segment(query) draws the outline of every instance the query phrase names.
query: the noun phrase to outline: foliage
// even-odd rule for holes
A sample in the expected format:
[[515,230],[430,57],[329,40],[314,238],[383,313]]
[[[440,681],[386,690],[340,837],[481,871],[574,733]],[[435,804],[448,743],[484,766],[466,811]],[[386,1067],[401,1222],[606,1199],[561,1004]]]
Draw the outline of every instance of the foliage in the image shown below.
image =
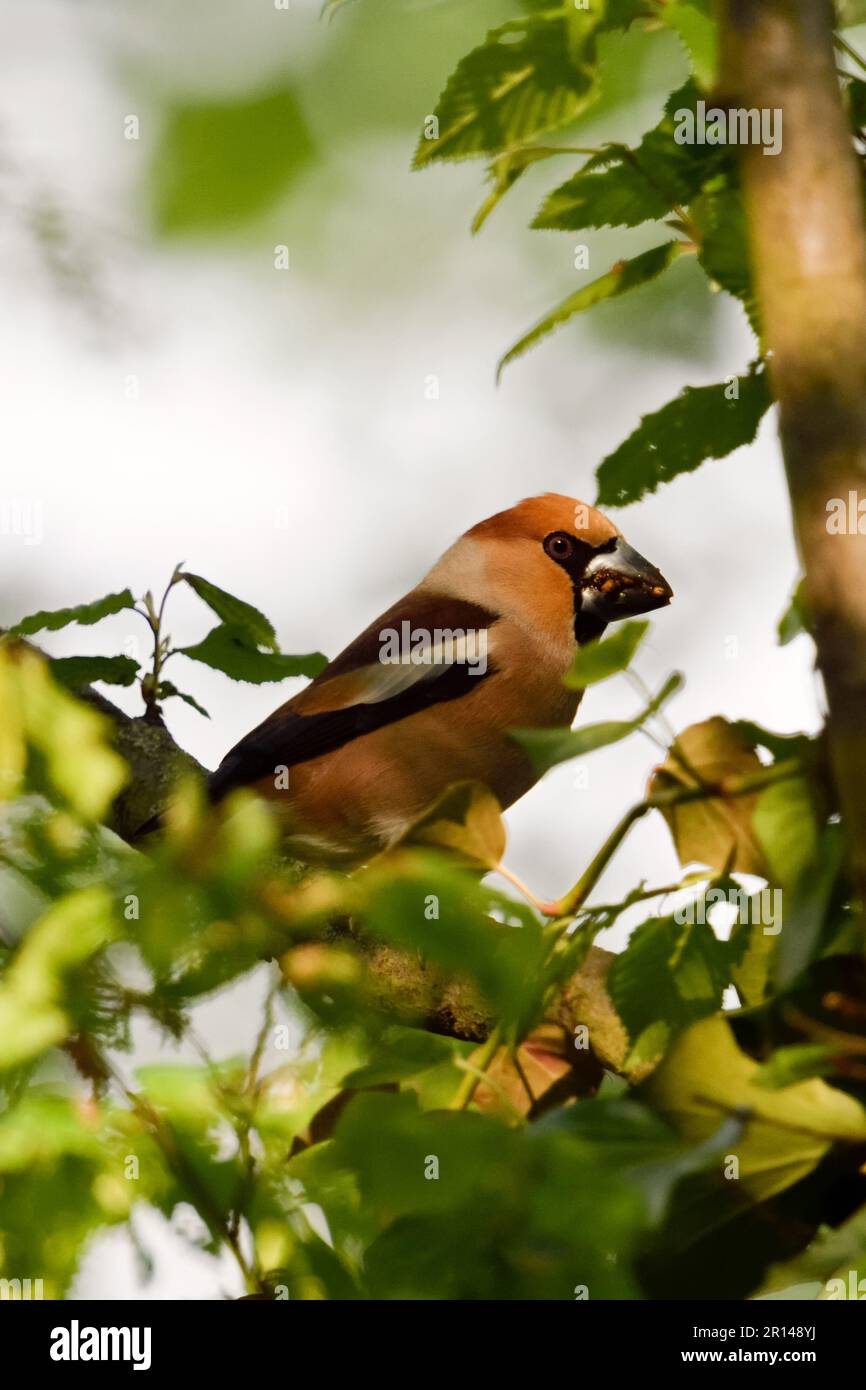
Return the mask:
[[[647,787],[558,902],[542,902],[505,868],[506,836],[491,793],[471,783],[452,788],[395,850],[348,876],[286,864],[270,809],[244,793],[214,811],[191,784],[178,787],[158,843],[139,853],[110,833],[112,804],[129,776],[106,718],[75,695],[91,680],[140,687],[146,722],[160,722],[171,698],[201,707],[163,674],[181,656],[250,683],[317,673],[325,658],[282,654],[268,617],[207,579],[177,566],[160,601],[123,590],[92,602],[24,617],[0,642],[0,856],[4,897],[0,944],[0,1278],[42,1276],[47,1296],[67,1294],[90,1241],[150,1205],[174,1221],[191,1206],[200,1222],[191,1240],[206,1252],[230,1251],[245,1292],[280,1298],[545,1298],[742,1297],[814,1277],[815,1290],[847,1261],[863,1263],[866,1130],[866,969],[824,740],[711,717],[675,733],[669,722],[680,674],[647,691],[632,719],[513,733],[539,771],[644,731],[666,750]],[[547,193],[534,224],[548,231],[647,226],[652,242],[577,290],[505,354],[507,363],[573,315],[633,291],[685,259],[742,306],[756,335],[756,362],[721,385],[692,387],[644,418],[598,469],[599,499],[619,506],[751,441],[770,400],[732,151],[677,144],[674,118],[712,85],[717,35],[706,0],[608,0],[591,7],[528,5],[459,62],[418,145],[415,165],[486,156],[493,184],[477,228],[529,167],[578,158],[573,126],[604,97],[599,45],[669,27],[682,42],[683,80],[638,145],[602,144]],[[293,97],[270,93],[215,110],[176,110],[164,133],[155,217],[166,234],[258,215],[297,176],[310,137]],[[270,976],[267,1000],[250,1054],[131,1069],[128,1055],[141,1020],[172,1040],[192,1040],[191,1010],[255,970]],[[676,884],[641,883],[619,903],[592,901],[601,874],[638,818],[663,815],[683,869]],[[154,638],[147,671],[125,655],[42,658],[27,638],[134,610]],[[444,1037],[425,1030],[429,1001],[407,995],[388,1013],[379,968],[384,953],[396,970],[471,992],[474,1026]],[[640,621],[582,649],[565,683],[580,690],[628,671],[648,630]],[[166,630],[167,602],[184,583],[219,621],[198,643],[174,649]],[[598,934],[638,909],[645,914],[612,964],[592,950]],[[781,642],[811,629],[801,587],[780,625]],[[852,122],[862,121],[863,84],[846,78]],[[271,1065],[291,1024],[302,1040],[282,1065]],[[555,1010],[560,997],[577,998],[573,1030]],[[498,871],[524,900],[491,887],[487,872]]]

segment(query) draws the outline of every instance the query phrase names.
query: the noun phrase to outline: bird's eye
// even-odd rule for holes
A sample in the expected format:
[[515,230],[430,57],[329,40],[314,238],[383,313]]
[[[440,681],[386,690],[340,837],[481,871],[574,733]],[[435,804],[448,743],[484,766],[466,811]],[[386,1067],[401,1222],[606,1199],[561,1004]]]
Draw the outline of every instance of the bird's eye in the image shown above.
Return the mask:
[[560,563],[569,559],[574,554],[575,546],[574,539],[564,532],[556,532],[547,536],[543,543],[545,552],[553,559]]

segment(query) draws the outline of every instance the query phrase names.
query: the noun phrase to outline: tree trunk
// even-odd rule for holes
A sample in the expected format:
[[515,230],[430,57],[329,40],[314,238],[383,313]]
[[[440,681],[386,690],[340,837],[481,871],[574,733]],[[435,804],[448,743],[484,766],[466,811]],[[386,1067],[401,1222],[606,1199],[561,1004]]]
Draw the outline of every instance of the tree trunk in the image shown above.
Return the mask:
[[[795,527],[806,576],[806,596],[814,618],[818,662],[827,694],[830,749],[841,806],[847,823],[853,881],[862,903],[866,903],[866,535],[858,534],[860,504],[866,514],[866,243],[863,176],[853,145],[835,66],[832,7],[828,0],[723,0],[720,105],[782,111],[782,152],[768,156],[758,144],[739,150],[754,275],[774,393],[779,404],[781,435]],[[833,518],[844,507],[846,534],[835,533]]]

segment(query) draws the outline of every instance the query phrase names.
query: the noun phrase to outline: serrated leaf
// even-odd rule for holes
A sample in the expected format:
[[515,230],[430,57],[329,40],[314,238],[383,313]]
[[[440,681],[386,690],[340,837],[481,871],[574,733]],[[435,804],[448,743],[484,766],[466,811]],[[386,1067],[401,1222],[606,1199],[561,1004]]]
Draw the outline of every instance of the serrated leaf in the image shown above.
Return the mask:
[[[719,871],[727,869],[769,878],[769,870],[763,849],[752,824],[759,796],[758,792],[725,800],[713,797],[663,808],[662,813],[671,833],[680,862],[684,865],[697,862]],[[686,763],[671,754],[654,772],[649,789],[650,794],[699,785],[693,772],[704,781],[714,784],[725,778],[757,773],[763,767],[757,755],[737,728],[720,715],[688,727],[678,736],[676,745]]]
[[179,698],[205,717],[210,718],[209,712],[190,695],[180,690],[170,682],[164,680],[160,682],[157,699],[160,702],[168,698]]
[[493,154],[574,119],[599,97],[597,74],[579,54],[569,54],[568,25],[561,12],[527,17],[491,31],[483,44],[463,57],[446,85],[435,110],[439,135],[433,139],[421,138],[415,154],[414,167],[420,168],[436,160],[465,158],[481,154]]
[[127,687],[134,684],[140,668],[139,663],[129,657],[118,655],[113,657],[97,656],[78,656],[50,659],[49,665],[52,676],[68,689],[78,689],[96,681]]
[[700,95],[691,81],[669,96],[661,122],[644,136],[636,149],[613,143],[591,158],[579,172],[550,194],[531,225],[541,229],[580,230],[590,227],[635,226],[645,221],[664,219],[678,208],[689,205],[703,186],[731,164],[731,154],[723,147],[710,147],[676,143],[676,111],[693,108]]
[[696,79],[704,91],[710,90],[715,82],[718,65],[718,28],[712,13],[711,0],[669,0],[660,11],[660,20],[678,35],[687,51]]
[[151,196],[157,230],[163,235],[229,229],[262,212],[285,192],[313,156],[313,142],[294,93],[282,85],[276,89],[222,100],[180,102],[169,109],[161,139],[157,142],[151,173]]
[[576,315],[589,309],[600,303],[620,296],[646,284],[660,275],[674,262],[684,249],[683,243],[670,241],[640,254],[628,261],[616,263],[607,273],[574,293],[547,315],[509,349],[497,367],[497,382],[507,364],[536,344],[539,340]]
[[9,630],[9,636],[27,636],[43,630],[58,630],[72,623],[83,625],[91,625],[106,617],[135,606],[135,599],[128,588],[120,592],[108,595],[100,599],[73,607],[50,611],[39,611],[23,619]]
[[573,730],[562,729],[512,730],[509,735],[525,749],[539,775],[562,762],[591,752],[619,741],[635,732],[681,688],[684,678],[678,673],[674,673],[644,710],[633,720],[604,721]]
[[220,588],[201,576],[184,571],[180,576],[196,593],[223,621],[243,631],[253,645],[265,647],[276,652],[278,647],[275,629],[266,616],[253,606]]
[[719,187],[699,198],[692,207],[692,215],[701,232],[698,256],[700,263],[710,279],[741,303],[757,340],[761,344],[762,338],[759,310],[752,280],[746,214],[741,194],[738,188],[721,183]]
[[578,650],[570,670],[564,678],[564,684],[571,689],[582,689],[625,670],[630,664],[650,625],[648,621],[639,620],[619,623],[612,633],[589,642]]
[[761,419],[771,404],[765,373],[753,371],[727,382],[705,387],[686,387],[680,396],[657,411],[643,417],[639,426],[617,449],[602,461],[596,473],[598,483],[597,506],[625,506],[656,490],[658,486],[684,473],[694,471],[706,458],[722,458],[754,440]]
[[177,649],[181,654],[222,672],[233,679],[253,683],[275,682],[294,676],[314,677],[326,664],[326,658],[319,653],[297,656],[271,652],[262,652],[248,641],[244,631],[231,624],[223,623],[212,629],[202,641],[191,646]]
[[615,957],[608,975],[607,986],[611,999],[631,1038],[636,1042],[645,1031],[658,1024],[664,1024],[663,1046],[685,1026],[716,1011],[720,1004],[724,989],[731,979],[728,944],[720,941],[707,922],[679,923],[671,916],[651,919],[634,929],[624,952]]

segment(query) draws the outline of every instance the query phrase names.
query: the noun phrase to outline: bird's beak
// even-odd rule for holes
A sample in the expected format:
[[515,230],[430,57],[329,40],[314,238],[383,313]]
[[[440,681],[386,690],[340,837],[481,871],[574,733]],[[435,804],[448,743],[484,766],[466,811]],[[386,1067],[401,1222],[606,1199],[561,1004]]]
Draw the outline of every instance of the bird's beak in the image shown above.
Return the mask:
[[606,623],[648,612],[669,604],[674,592],[659,570],[652,565],[620,537],[611,551],[596,555],[587,565],[581,587],[581,614],[589,614]]

